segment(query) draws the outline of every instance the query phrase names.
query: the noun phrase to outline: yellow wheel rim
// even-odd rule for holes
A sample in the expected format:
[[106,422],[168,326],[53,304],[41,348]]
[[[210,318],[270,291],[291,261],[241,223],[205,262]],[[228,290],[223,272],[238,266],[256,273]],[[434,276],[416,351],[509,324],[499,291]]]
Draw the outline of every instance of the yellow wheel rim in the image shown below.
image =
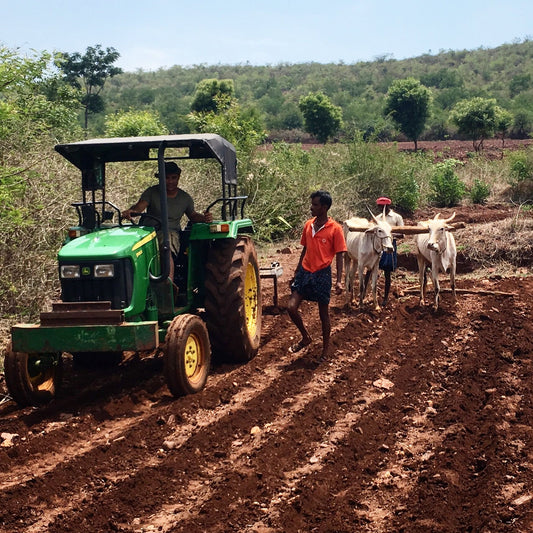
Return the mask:
[[29,380],[34,391],[50,391],[54,389],[54,379],[56,372],[55,367],[46,367],[43,369],[39,369],[39,357],[28,357],[28,372]]
[[244,292],[245,298],[244,304],[246,325],[248,333],[252,337],[256,336],[258,316],[257,314],[258,302],[258,286],[256,272],[253,264],[248,263],[246,272]]
[[184,356],[185,364],[185,369],[187,377],[190,378],[194,376],[198,371],[202,363],[202,349],[201,344],[199,338],[195,334],[191,334],[187,339]]

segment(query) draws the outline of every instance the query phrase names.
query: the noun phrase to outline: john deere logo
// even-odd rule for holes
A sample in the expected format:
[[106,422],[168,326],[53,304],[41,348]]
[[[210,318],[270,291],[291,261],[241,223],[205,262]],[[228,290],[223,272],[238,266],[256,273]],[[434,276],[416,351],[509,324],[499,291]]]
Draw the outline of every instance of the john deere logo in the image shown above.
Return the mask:
[[82,268],[82,274],[83,276],[87,276],[90,275],[90,267],[87,266]]

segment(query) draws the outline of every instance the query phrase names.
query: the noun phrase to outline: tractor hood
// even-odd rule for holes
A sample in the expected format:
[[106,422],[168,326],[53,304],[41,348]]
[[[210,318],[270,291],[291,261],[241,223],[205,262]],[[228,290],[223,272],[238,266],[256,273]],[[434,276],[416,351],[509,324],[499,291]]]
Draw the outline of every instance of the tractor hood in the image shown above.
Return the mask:
[[71,260],[100,259],[105,260],[118,259],[136,254],[143,245],[156,238],[156,232],[142,228],[136,227],[115,227],[90,233],[72,240],[65,244],[58,253],[59,260]]
[[183,135],[170,135],[143,137],[131,137],[94,139],[67,144],[60,144],[55,146],[56,151],[81,170],[93,169],[100,165],[108,162],[145,161],[157,159],[150,155],[150,151],[157,150],[162,146],[166,148],[188,148],[188,155],[183,159],[216,159],[222,168],[223,183],[235,185],[237,182],[236,155],[234,146],[224,138],[216,134],[185,134]]

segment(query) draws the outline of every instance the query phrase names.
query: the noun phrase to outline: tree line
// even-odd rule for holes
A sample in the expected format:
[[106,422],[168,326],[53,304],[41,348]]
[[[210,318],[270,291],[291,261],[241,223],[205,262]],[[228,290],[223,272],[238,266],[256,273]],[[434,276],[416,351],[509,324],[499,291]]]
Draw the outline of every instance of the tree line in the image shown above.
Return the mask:
[[[366,138],[380,141],[403,140],[409,137],[396,120],[402,114],[397,110],[387,114],[391,87],[399,80],[413,79],[428,90],[431,98],[418,140],[437,140],[468,137],[472,134],[458,115],[464,113],[464,104],[456,109],[457,104],[477,98],[496,101],[482,104],[492,109],[494,105],[509,114],[503,117],[503,135],[519,138],[528,137],[533,128],[533,41],[525,40],[491,49],[444,51],[399,61],[385,55],[370,62],[326,64],[312,63],[262,66],[242,65],[214,65],[176,66],[151,72],[125,72],[112,78],[106,88],[106,111],[95,115],[93,125],[95,133],[104,134],[106,118],[115,113],[123,113],[129,110],[148,111],[156,114],[169,132],[189,132],[192,126],[188,116],[193,109],[198,87],[206,80],[229,80],[233,86],[233,95],[242,109],[259,117],[269,140],[302,141],[308,139],[310,134],[316,138],[351,138],[360,132]],[[330,120],[335,133],[322,131],[308,123],[312,115]],[[483,127],[483,135],[493,135],[500,132],[501,120],[495,120],[496,124]],[[310,96],[314,102],[301,101]]]
[[[400,61],[384,56],[373,61],[353,64],[283,64],[272,66],[224,65],[181,67],[177,66],[152,72],[124,72],[114,65],[120,55],[116,49],[90,45],[85,52],[46,53],[30,58],[20,58],[15,51],[1,48],[0,69],[9,73],[18,62],[20,75],[33,77],[33,84],[50,105],[56,107],[56,119],[72,126],[71,111],[76,110],[79,124],[89,136],[130,134],[187,133],[212,127],[227,129],[218,115],[226,115],[227,120],[259,142],[264,139],[289,141],[348,139],[361,135],[368,140],[388,141],[411,139],[416,145],[419,140],[470,138],[476,151],[482,148],[483,140],[495,135],[522,138],[528,137],[533,129],[533,42],[527,39],[495,48],[469,51],[448,51]],[[0,97],[2,116],[8,129],[17,113],[9,113],[7,103],[12,102],[11,88],[18,85],[12,81],[7,83]],[[65,107],[66,116],[57,113],[60,107]],[[20,70],[21,64],[26,64],[27,72]]]

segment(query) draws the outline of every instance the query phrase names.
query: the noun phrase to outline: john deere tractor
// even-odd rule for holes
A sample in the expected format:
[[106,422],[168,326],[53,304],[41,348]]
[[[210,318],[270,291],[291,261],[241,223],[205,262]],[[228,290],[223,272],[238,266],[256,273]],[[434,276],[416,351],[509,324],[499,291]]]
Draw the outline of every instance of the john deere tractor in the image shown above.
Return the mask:
[[[120,360],[124,351],[138,352],[159,349],[163,352],[164,372],[169,389],[176,396],[198,392],[205,387],[212,355],[222,362],[246,362],[255,356],[259,348],[261,324],[260,278],[256,252],[251,237],[253,230],[252,221],[244,216],[245,196],[237,196],[236,154],[233,145],[216,134],[197,134],[147,137],[96,139],[55,146],[56,150],[81,172],[82,200],[72,204],[78,215],[78,224],[68,230],[68,237],[58,253],[58,270],[61,286],[61,300],[52,303],[52,309],[41,313],[39,324],[15,324],[4,362],[6,383],[11,396],[20,406],[41,404],[53,399],[60,387],[64,353],[71,353],[75,361]],[[176,258],[170,252],[165,180],[165,162],[176,159],[212,159],[220,165],[222,194],[207,207],[214,215],[213,223],[195,223],[180,231],[180,253]],[[145,215],[128,223],[122,220],[120,209],[106,199],[106,167],[109,163],[149,161],[157,161],[162,209],[161,221]],[[174,280],[169,279],[170,261],[174,261]]]

